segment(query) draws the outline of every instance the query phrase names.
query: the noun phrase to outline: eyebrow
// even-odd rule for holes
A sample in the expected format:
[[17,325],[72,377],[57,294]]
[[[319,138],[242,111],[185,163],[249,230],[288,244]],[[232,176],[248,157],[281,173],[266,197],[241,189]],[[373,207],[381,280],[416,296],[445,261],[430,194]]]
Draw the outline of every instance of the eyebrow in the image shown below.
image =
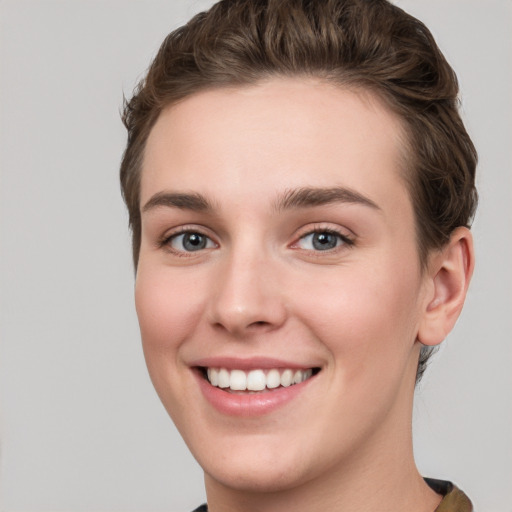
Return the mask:
[[[330,187],[326,188],[308,187],[303,187],[296,189],[290,189],[281,194],[274,203],[274,209],[278,211],[326,205],[334,203],[339,203],[360,204],[380,211],[380,207],[375,202],[361,194],[349,188],[341,187]],[[152,196],[142,208],[143,213],[159,207],[168,207],[208,213],[215,209],[212,203],[204,196],[198,193],[158,192]]]
[[345,203],[358,204],[369,207],[380,211],[380,207],[373,201],[367,197],[349,188],[341,187],[315,188],[317,187],[305,187],[286,191],[282,196],[278,197],[274,207],[279,211],[296,208],[320,206],[335,203]]
[[159,207],[168,207],[203,212],[208,212],[214,210],[213,206],[205,196],[197,193],[182,193],[160,192],[153,195],[142,208],[143,213]]

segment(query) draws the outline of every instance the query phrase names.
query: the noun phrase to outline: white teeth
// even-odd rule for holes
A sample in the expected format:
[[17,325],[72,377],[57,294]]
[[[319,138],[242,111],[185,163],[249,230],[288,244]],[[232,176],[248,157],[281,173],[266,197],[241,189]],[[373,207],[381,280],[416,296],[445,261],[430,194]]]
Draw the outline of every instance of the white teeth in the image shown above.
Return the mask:
[[266,388],[266,376],[262,370],[253,370],[248,373],[247,379],[247,389],[253,391],[260,391]]
[[247,377],[244,371],[240,370],[232,370],[230,376],[230,389],[238,391],[242,391],[247,389]]
[[222,388],[226,388],[230,387],[230,373],[225,369],[220,369],[218,373],[218,387]]
[[207,371],[209,382],[214,386],[218,386],[218,378],[219,372],[216,371],[210,368]]
[[234,391],[262,391],[266,389],[274,389],[280,386],[286,387],[303,382],[312,376],[312,369],[302,370],[283,369],[285,370],[272,369],[268,370],[256,369],[246,372],[238,369],[230,370],[223,368],[207,368],[207,377],[212,386],[223,388],[228,388]]
[[267,373],[266,378],[266,387],[270,389],[278,388],[281,384],[281,379],[279,371],[276,369],[272,369]]
[[293,371],[288,369],[281,374],[281,384],[283,387],[287,387],[291,385],[293,381]]

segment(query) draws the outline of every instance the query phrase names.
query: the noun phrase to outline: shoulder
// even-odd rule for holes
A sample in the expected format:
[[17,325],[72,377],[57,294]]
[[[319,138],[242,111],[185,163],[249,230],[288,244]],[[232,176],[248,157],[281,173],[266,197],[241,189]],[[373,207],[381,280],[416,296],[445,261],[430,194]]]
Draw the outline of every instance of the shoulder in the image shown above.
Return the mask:
[[467,495],[452,483],[448,481],[425,478],[426,483],[436,492],[444,497],[434,512],[473,512],[473,507],[471,502]]
[[[437,493],[443,496],[443,498],[441,502],[434,512],[473,512],[473,507],[471,502],[467,495],[452,483],[448,481],[425,478],[426,483]],[[203,504],[194,510],[193,512],[208,512],[207,504]]]
[[208,512],[208,509],[206,504],[203,504],[194,510],[193,512]]

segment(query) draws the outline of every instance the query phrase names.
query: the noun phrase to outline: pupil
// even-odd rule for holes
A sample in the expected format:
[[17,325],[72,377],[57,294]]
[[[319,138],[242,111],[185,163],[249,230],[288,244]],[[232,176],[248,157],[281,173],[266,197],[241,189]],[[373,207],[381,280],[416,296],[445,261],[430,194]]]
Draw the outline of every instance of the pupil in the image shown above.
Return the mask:
[[206,239],[204,236],[197,233],[188,234],[184,236],[183,243],[185,249],[191,251],[196,251],[202,249],[206,246]]
[[336,247],[337,243],[337,237],[330,233],[316,233],[313,237],[313,245],[315,249],[320,250],[328,250]]

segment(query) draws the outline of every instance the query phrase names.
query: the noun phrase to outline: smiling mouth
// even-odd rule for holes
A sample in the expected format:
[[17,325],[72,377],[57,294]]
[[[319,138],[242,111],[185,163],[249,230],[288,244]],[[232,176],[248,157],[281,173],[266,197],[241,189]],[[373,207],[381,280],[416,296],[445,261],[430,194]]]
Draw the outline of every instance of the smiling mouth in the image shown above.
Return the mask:
[[287,387],[302,383],[316,375],[320,370],[320,368],[297,369],[255,369],[248,371],[238,369],[212,368],[201,367],[200,370],[204,378],[213,386],[228,392],[264,392]]

